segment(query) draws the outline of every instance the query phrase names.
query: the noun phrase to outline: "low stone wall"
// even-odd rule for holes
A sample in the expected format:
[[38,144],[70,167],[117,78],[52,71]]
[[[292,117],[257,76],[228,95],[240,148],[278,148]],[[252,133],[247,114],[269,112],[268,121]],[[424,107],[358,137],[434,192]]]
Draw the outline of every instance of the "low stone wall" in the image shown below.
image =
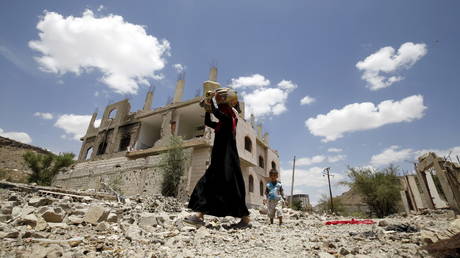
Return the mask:
[[[164,154],[160,154],[131,160],[125,157],[118,157],[109,159],[83,162],[75,164],[71,169],[59,173],[54,179],[52,185],[72,189],[79,189],[83,190],[92,189],[103,191],[105,188],[104,184],[109,185],[113,188],[117,188],[121,189],[121,193],[126,196],[150,194],[157,194],[161,193],[161,186],[163,175],[163,171],[160,166],[160,162]],[[181,182],[187,182],[187,174],[190,164],[192,148],[184,149],[185,158],[186,157],[184,178]]]

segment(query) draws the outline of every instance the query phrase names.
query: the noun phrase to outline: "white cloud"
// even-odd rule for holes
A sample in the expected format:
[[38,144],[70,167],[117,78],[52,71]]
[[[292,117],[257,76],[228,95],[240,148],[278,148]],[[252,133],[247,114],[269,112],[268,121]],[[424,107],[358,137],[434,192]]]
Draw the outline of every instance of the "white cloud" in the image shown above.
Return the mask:
[[34,116],[39,117],[46,120],[49,120],[53,119],[53,115],[50,113],[45,113],[38,112],[34,113]]
[[313,98],[309,96],[305,96],[305,97],[301,99],[300,104],[302,105],[306,105],[311,104],[316,101],[315,98]]
[[329,156],[327,160],[330,163],[334,163],[345,159],[346,157],[346,155],[340,154],[341,155]]
[[176,71],[178,73],[182,73],[185,69],[186,67],[184,65],[180,64],[174,64],[173,67]]
[[326,151],[331,152],[337,152],[335,153],[339,152],[342,152],[343,150],[339,148],[330,148]]
[[[295,188],[308,187],[320,188],[328,185],[327,177],[323,177],[322,173],[324,168],[318,167],[313,167],[308,169],[298,169],[296,168],[294,176],[294,182]],[[290,189],[292,178],[292,169],[281,169],[281,175],[280,180],[283,184],[284,190]],[[340,174],[334,174],[334,177],[331,177],[331,184],[333,184],[343,180],[344,176]]]
[[330,142],[342,137],[344,133],[366,130],[377,128],[387,124],[403,122],[410,122],[423,117],[426,106],[423,105],[423,96],[419,95],[414,95],[398,101],[389,100],[383,101],[377,106],[369,102],[348,104],[340,110],[334,109],[326,114],[322,114],[318,115],[314,118],[310,118],[305,121],[305,125],[313,135],[324,137],[323,142]]
[[395,49],[389,46],[381,48],[381,49],[367,57],[363,60],[358,62],[356,66],[359,70],[363,70],[362,79],[368,82],[368,87],[372,90],[377,90],[388,87],[392,84],[403,79],[404,78],[395,74],[403,69],[408,69],[424,56],[427,52],[426,45],[421,43],[419,44],[415,44],[411,42],[403,43],[395,54]]
[[386,165],[391,164],[409,159],[413,156],[412,149],[400,149],[400,146],[394,145],[386,149],[381,153],[380,154],[374,155],[371,158],[371,165],[377,167]]
[[228,86],[235,88],[241,88],[246,89],[241,94],[242,97],[245,104],[245,119],[249,118],[252,114],[258,119],[266,116],[283,114],[287,109],[285,104],[290,93],[299,86],[288,80],[282,80],[274,87],[264,87],[270,85],[270,81],[263,76],[258,74],[256,74],[250,77],[240,77],[236,79],[232,79],[232,83]]
[[345,159],[347,155],[324,156],[326,155],[315,155],[317,156],[300,158],[296,160],[296,166],[308,166],[313,164],[322,163],[334,163]]
[[100,80],[116,92],[122,94],[135,94],[141,84],[149,85],[148,78],[160,79],[163,75],[155,73],[165,68],[165,56],[169,55],[170,45],[167,40],[159,40],[155,37],[147,34],[144,27],[124,21],[122,16],[112,15],[97,18],[91,10],[86,10],[81,17],[69,16],[65,17],[55,12],[46,12],[37,25],[40,40],[29,41],[29,47],[40,52],[43,56],[36,58],[42,70],[50,73],[63,74],[70,72],[78,75],[84,72],[90,72],[95,68],[104,74]]
[[32,142],[32,139],[27,133],[23,132],[7,132],[0,128],[0,136],[8,138],[24,143],[28,144]]
[[451,148],[442,150],[438,149],[428,149],[414,150],[409,148],[403,149],[399,146],[393,145],[384,150],[380,153],[372,156],[370,163],[372,166],[381,167],[403,161],[409,161],[416,162],[417,158],[429,152],[434,152],[437,156],[442,157],[449,157],[453,162],[457,162],[456,156],[460,156],[460,146],[456,146]]
[[257,74],[253,74],[253,75],[245,77],[241,77],[234,79],[236,78],[231,79],[231,82],[229,86],[235,89],[239,88],[260,87],[264,87],[270,85],[270,81],[263,76],[264,75]]
[[283,80],[281,81],[277,84],[279,88],[286,90],[290,90],[291,91],[297,88],[298,87],[297,84],[296,84],[291,81],[287,80]]
[[[64,130],[68,137],[75,139],[73,140],[78,140],[85,135],[87,129],[92,116],[90,115],[82,115],[68,114],[64,114],[59,117],[54,125],[56,127],[60,128]],[[98,124],[100,124],[101,120],[96,120],[95,123],[96,128]]]
[[98,13],[99,12],[105,9],[105,6],[103,5],[99,5],[99,7],[97,9]]

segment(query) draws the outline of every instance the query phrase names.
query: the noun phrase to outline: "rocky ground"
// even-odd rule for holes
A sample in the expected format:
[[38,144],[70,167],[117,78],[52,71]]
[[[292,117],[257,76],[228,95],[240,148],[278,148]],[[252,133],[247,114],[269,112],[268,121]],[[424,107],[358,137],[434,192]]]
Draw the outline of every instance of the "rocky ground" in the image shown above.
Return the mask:
[[276,224],[268,225],[266,216],[255,210],[251,210],[252,228],[243,230],[225,229],[225,226],[235,222],[232,217],[218,218],[209,216],[204,227],[197,228],[183,223],[182,219],[192,213],[185,209],[185,204],[173,199],[160,196],[152,196],[148,198],[131,198],[124,203],[97,200],[89,197],[79,198],[68,196],[61,197],[39,196],[35,193],[18,192],[0,189],[0,203],[1,207],[0,224],[0,257],[163,257],[343,257],[427,257],[431,256],[422,247],[431,242],[450,237],[454,234],[460,232],[460,220],[450,211],[428,211],[423,214],[410,214],[406,216],[393,216],[382,219],[371,225],[324,225],[327,220],[347,220],[352,218],[324,216],[285,209],[285,223],[281,226]]

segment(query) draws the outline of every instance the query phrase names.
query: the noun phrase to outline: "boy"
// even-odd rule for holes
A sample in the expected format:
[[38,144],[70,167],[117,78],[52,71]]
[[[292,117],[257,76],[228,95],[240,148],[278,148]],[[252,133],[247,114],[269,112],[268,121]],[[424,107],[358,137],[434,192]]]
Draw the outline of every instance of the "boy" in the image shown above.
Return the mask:
[[275,169],[271,169],[269,173],[270,181],[266,185],[265,194],[267,198],[268,203],[267,204],[268,211],[268,215],[270,219],[270,224],[274,224],[273,223],[275,216],[279,218],[279,225],[283,224],[282,223],[282,206],[284,199],[284,194],[281,182],[278,181],[279,174]]

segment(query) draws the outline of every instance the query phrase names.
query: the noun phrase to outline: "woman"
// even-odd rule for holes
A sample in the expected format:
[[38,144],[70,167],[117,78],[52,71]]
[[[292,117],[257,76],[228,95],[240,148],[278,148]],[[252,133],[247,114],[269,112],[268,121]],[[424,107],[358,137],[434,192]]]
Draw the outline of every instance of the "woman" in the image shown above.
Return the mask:
[[[238,107],[236,93],[230,89],[219,89],[213,96],[209,104],[204,104],[206,110],[205,117],[205,125],[214,129],[215,133],[214,143],[211,155],[211,162],[203,177],[199,180],[194,189],[187,207],[198,213],[196,215],[186,218],[185,222],[197,225],[204,225],[204,215],[211,215],[220,217],[231,216],[241,218],[241,221],[237,224],[231,226],[235,228],[243,228],[250,227],[249,220],[249,212],[246,206],[245,197],[245,186],[240,166],[240,162],[236,144],[236,128],[238,120],[237,112],[232,106]],[[212,122],[209,110],[220,121],[218,122]]]

